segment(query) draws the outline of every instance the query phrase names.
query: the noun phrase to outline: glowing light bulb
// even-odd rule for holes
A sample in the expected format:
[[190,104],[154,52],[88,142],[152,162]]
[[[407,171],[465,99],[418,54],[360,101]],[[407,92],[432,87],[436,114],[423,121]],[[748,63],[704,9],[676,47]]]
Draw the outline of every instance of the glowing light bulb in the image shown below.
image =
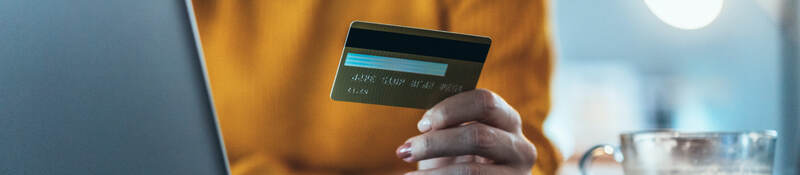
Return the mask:
[[662,21],[667,24],[674,27],[687,30],[699,29],[708,25],[716,19],[722,10],[723,4],[723,0],[643,0],[652,13]]

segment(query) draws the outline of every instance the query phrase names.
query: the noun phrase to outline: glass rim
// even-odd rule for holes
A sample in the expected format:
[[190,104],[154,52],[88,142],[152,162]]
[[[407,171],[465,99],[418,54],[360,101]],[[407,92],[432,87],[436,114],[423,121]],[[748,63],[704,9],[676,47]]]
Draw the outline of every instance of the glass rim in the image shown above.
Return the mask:
[[752,135],[771,138],[777,138],[777,131],[773,130],[755,130],[733,131],[684,131],[669,129],[656,129],[654,130],[648,130],[624,132],[619,135],[623,138],[630,138],[638,136],[659,136],[680,137],[686,137],[709,136],[731,136]]

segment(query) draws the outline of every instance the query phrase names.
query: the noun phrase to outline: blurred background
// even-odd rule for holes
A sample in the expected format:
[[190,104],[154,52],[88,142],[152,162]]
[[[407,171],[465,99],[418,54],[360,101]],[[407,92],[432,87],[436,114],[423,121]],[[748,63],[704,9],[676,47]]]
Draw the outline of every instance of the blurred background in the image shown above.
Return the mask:
[[[545,126],[546,132],[570,161],[562,169],[562,174],[575,174],[575,161],[591,146],[602,143],[619,144],[618,133],[645,129],[668,128],[689,131],[731,131],[772,129],[779,132],[779,151],[776,155],[776,174],[798,174],[798,119],[798,67],[797,41],[798,3],[794,0],[736,0],[732,1],[714,0],[616,0],[594,1],[559,0],[551,2],[554,41],[556,46],[556,63],[553,84],[553,108]],[[611,164],[596,168],[611,174],[621,172],[620,166]]]

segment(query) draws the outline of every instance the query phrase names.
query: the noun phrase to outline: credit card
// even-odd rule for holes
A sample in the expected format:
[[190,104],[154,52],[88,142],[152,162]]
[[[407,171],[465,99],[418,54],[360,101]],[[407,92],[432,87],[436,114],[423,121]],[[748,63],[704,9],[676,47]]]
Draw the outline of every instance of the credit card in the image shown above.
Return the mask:
[[491,39],[487,37],[472,35],[383,24],[356,21],[351,24],[331,92],[332,100],[427,109],[448,97],[464,91],[474,90],[491,44]]

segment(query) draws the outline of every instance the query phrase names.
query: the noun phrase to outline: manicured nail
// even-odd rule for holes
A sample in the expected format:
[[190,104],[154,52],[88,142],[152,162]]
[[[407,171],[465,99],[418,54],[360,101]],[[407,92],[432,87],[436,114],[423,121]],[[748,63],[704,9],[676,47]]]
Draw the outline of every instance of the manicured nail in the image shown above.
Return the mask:
[[411,158],[411,144],[412,143],[408,142],[397,148],[396,153],[397,156],[405,161],[410,162]]
[[431,125],[430,121],[426,118],[423,118],[422,120],[418,122],[417,126],[419,131],[422,132],[426,132],[431,129]]

